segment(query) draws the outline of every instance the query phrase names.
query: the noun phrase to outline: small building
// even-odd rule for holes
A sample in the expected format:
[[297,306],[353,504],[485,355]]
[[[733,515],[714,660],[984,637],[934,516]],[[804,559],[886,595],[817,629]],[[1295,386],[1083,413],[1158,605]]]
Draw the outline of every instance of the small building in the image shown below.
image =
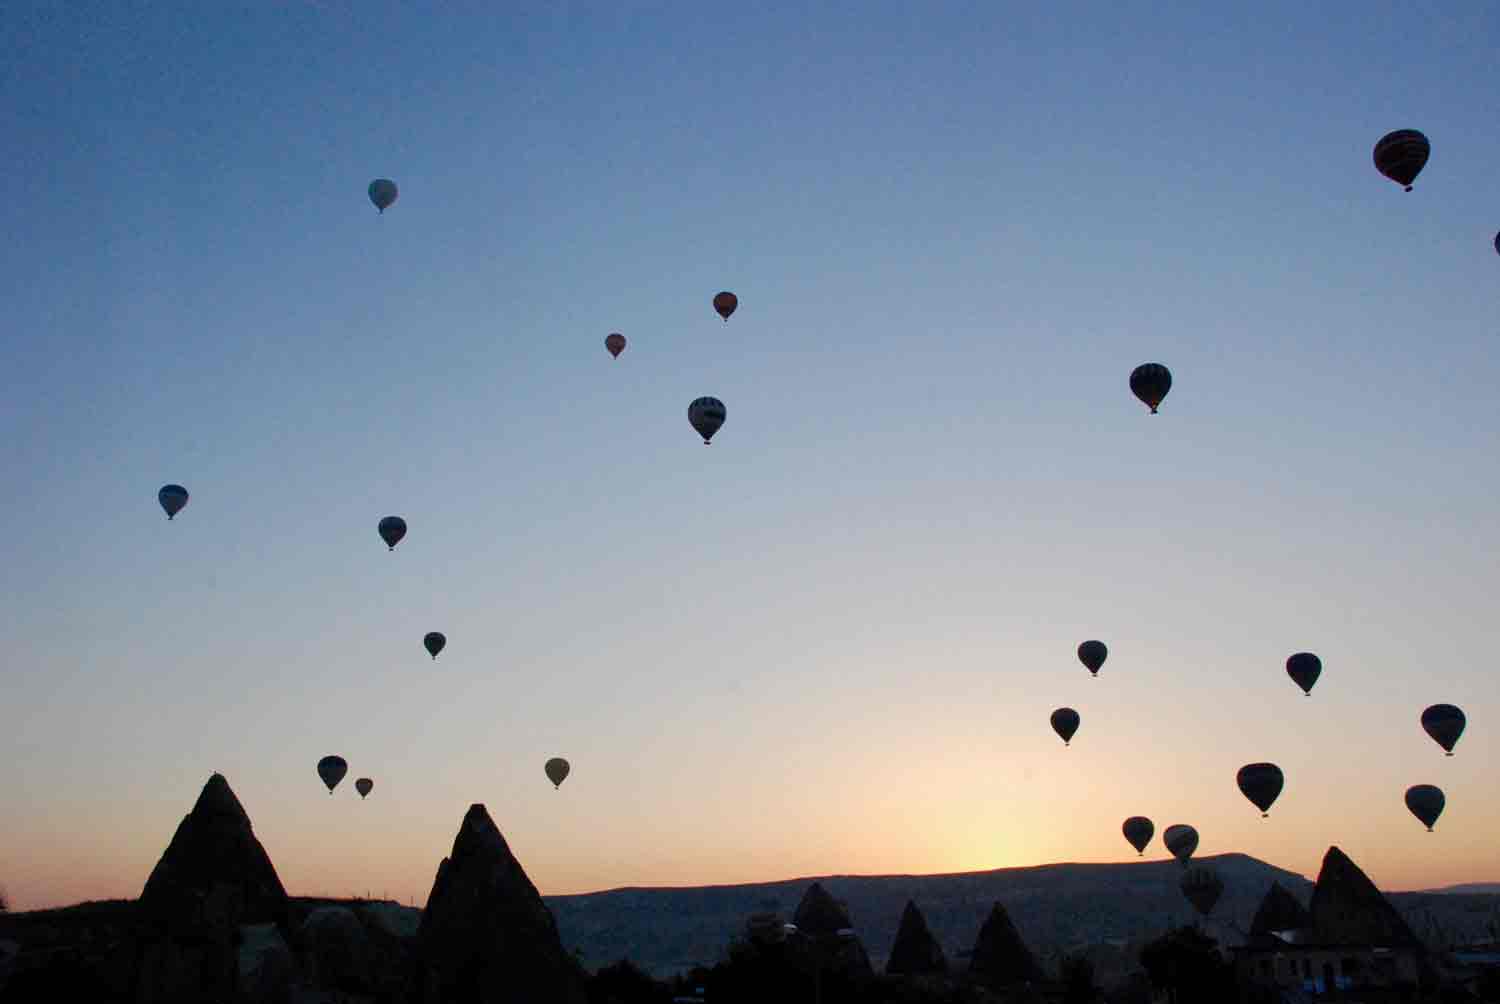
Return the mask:
[[1245,999],[1256,989],[1272,988],[1314,995],[1330,995],[1353,990],[1390,991],[1413,990],[1436,975],[1422,943],[1373,883],[1338,847],[1330,847],[1323,861],[1308,909],[1278,883],[1272,885],[1256,914],[1244,943],[1233,948],[1237,979]]

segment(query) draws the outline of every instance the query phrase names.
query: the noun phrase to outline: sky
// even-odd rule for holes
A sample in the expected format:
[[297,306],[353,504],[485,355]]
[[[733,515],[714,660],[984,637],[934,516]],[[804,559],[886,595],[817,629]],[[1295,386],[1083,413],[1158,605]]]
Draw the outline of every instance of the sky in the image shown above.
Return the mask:
[[[0,477],[0,635],[0,883],[17,909],[135,895],[211,773],[225,774],[293,895],[384,895],[420,905],[470,803],[484,802],[542,893],[1134,859],[1119,830],[1128,815],[1197,826],[1201,855],[1239,851],[1309,875],[1336,843],[1387,890],[1500,879],[1493,666],[1499,435],[1495,232],[1500,226],[1494,4],[1268,3],[1239,11],[1116,0],[1058,5],[609,3],[425,5],[16,3],[0,41],[0,121],[6,158],[0,214]],[[1433,156],[1409,195],[1373,170],[1374,141],[1399,127],[1424,130]],[[1284,768],[1287,788],[1264,820],[1234,786],[1239,766],[1266,759]],[[1423,706],[1459,704],[1470,725],[1450,760],[1417,724]],[[1175,381],[1157,416],[1129,394],[1128,373],[1147,360],[1169,365]],[[1417,782],[1442,786],[1448,809],[1429,835],[1401,801]],[[723,399],[728,421],[706,449],[685,416],[700,395]],[[1325,666],[1309,699],[1285,676],[1284,659],[1307,649]],[[344,755],[351,773],[331,797],[313,769],[324,754]],[[365,194],[377,176],[397,181],[400,200],[381,217]],[[1063,705],[1083,716],[1066,749],[1047,721]],[[1088,637],[1111,651],[1096,679],[1074,655]],[[155,495],[172,481],[192,499],[169,523]],[[394,553],[375,534],[389,513],[411,527]],[[541,773],[552,755],[573,765],[558,791]],[[710,307],[721,288],[740,297],[727,324]],[[421,647],[431,629],[449,637],[436,662]],[[617,361],[602,346],[613,330],[630,340]]]

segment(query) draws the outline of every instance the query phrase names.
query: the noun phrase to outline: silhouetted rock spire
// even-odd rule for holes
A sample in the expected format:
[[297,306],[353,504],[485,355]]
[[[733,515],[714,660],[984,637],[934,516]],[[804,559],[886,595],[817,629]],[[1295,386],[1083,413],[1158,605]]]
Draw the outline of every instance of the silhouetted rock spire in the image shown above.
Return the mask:
[[1252,921],[1249,931],[1251,936],[1294,930],[1301,930],[1311,927],[1311,917],[1309,911],[1284,887],[1278,882],[1274,882],[1262,901]]
[[793,922],[802,933],[816,937],[834,935],[839,931],[851,928],[852,924],[846,908],[833,898],[820,883],[814,882],[803,896],[794,914]]
[[1313,893],[1309,910],[1317,942],[1329,945],[1399,946],[1420,946],[1420,942],[1400,915],[1364,873],[1336,846],[1331,846],[1325,855]]
[[201,934],[205,926],[225,929],[239,925],[272,922],[285,926],[288,906],[287,894],[266,851],[254,835],[248,815],[221,773],[210,776],[191,812],[182,820],[166,850],[149,876],[139,900],[141,912],[149,921],[191,934]]
[[993,989],[1041,979],[1041,970],[1002,905],[997,901],[977,936],[970,963],[970,974],[979,983]]
[[940,946],[929,930],[924,917],[913,901],[908,900],[903,912],[886,968],[887,975],[914,975],[946,972],[947,967],[946,959]]
[[583,972],[576,960],[563,949],[554,918],[482,804],[471,805],[456,836],[451,855],[441,862],[417,931],[420,998],[426,1004],[532,1004],[584,1004]]

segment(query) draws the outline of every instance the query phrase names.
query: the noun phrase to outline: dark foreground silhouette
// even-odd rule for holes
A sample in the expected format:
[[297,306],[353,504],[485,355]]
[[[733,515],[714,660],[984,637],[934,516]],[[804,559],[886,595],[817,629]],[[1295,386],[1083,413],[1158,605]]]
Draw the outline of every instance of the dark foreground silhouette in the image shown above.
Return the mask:
[[[469,807],[421,912],[384,901],[289,898],[244,809],[222,776],[212,776],[134,901],[88,903],[59,910],[0,915],[0,1001],[299,1002],[627,1004],[670,1001],[984,1004],[988,1002],[1308,1001],[1500,1001],[1500,951],[1428,944],[1339,848],[1330,848],[1307,906],[1288,884],[1262,882],[1250,930],[1214,922],[1165,926],[1135,943],[1083,945],[1050,959],[1029,945],[1030,915],[990,900],[958,949],[949,950],[913,896],[887,920],[895,932],[874,961],[847,902],[833,891],[854,879],[804,882],[794,910],[754,909],[725,931],[705,964],[689,964],[662,980],[623,956],[589,974],[482,804]],[[1158,865],[1134,864],[1112,867],[1150,876]],[[649,941],[654,918],[637,918],[643,941]],[[1096,962],[1124,954],[1129,962],[1108,970]],[[1493,896],[1436,898],[1491,904]]]

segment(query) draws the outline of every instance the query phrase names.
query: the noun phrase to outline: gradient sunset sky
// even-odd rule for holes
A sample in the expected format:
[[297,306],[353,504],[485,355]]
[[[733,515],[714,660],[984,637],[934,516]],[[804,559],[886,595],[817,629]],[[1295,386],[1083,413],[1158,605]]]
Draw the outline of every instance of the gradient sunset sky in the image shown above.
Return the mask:
[[[135,894],[212,771],[225,773],[293,894],[383,894],[421,904],[468,804],[483,801],[542,892],[1134,859],[1119,830],[1129,814],[1198,827],[1201,856],[1235,850],[1308,874],[1335,842],[1388,890],[1500,879],[1495,670],[1500,257],[1495,3],[1264,3],[1238,10],[1116,0],[1077,4],[727,3],[359,4],[13,3],[0,40],[0,120],[6,153],[0,248],[4,690],[0,705],[0,883],[19,909]],[[1431,137],[1432,159],[1409,195],[1374,171],[1370,148],[1388,130],[1412,127]],[[1240,765],[1280,763],[1287,788],[1265,821],[1234,786]],[[1470,728],[1449,760],[1417,724],[1431,702],[1460,704]],[[1157,417],[1130,396],[1127,374],[1146,360],[1168,364],[1176,382]],[[1442,786],[1449,807],[1430,835],[1401,803],[1416,782]],[[700,394],[724,400],[728,422],[706,449],[685,419]],[[1307,700],[1282,667],[1300,649],[1323,657],[1323,677]],[[351,774],[330,798],[313,768],[329,752],[347,757]],[[400,201],[380,218],[365,187],[382,175],[400,184]],[[406,517],[409,536],[389,554],[374,527],[388,513]],[[1064,704],[1083,716],[1071,749],[1047,725]],[[1075,658],[1086,637],[1111,647],[1097,680]],[[193,493],[172,523],[155,501],[167,481]],[[560,791],[541,772],[554,754],[574,765]],[[709,305],[721,288],[741,297],[727,325]],[[429,629],[450,639],[436,663],[420,645]],[[602,345],[611,330],[630,339],[618,361]]]

